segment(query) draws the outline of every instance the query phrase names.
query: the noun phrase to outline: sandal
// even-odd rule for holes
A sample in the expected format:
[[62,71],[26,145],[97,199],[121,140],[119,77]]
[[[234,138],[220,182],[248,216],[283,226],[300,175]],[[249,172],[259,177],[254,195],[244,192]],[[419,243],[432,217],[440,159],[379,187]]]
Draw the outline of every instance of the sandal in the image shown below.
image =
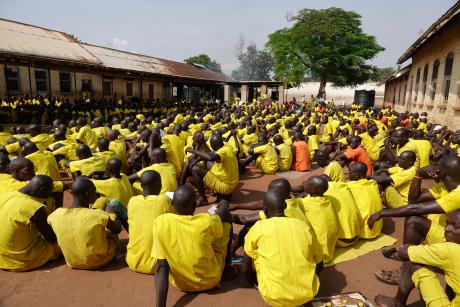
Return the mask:
[[382,271],[374,272],[375,277],[380,281],[386,284],[393,285],[399,285],[400,275],[400,274],[399,270],[380,270]]

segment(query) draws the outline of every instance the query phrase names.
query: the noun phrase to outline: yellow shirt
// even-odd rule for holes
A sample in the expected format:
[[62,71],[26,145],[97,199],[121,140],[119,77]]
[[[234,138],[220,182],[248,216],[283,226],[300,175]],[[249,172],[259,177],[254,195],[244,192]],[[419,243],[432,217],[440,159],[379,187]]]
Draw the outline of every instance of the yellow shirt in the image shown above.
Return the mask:
[[332,181],[328,183],[328,189],[324,195],[324,197],[330,201],[338,223],[338,239],[351,239],[360,235],[363,223],[360,213],[346,182],[336,182]]
[[133,195],[131,185],[128,178],[125,174],[121,174],[121,178],[111,178],[103,180],[92,180],[96,188],[97,193],[101,194],[101,195],[110,199],[115,199],[119,201],[126,207],[127,207],[129,200]]
[[167,156],[169,162],[175,165],[177,173],[181,173],[183,165],[184,157],[184,149],[185,143],[178,135],[168,134],[162,138],[163,145],[161,147],[166,150]]
[[91,150],[94,150],[97,146],[98,139],[94,131],[88,126],[82,126],[78,132],[76,139],[80,141],[89,146]]
[[408,197],[410,186],[415,175],[417,170],[416,171],[415,165],[406,170],[398,166],[387,169],[393,182],[394,187],[404,199],[408,203]]
[[0,219],[1,223],[0,240],[0,269],[19,271],[24,271],[40,267],[50,260],[54,259],[58,255],[56,246],[46,241],[34,224],[30,220],[37,210],[45,206],[37,199],[29,196],[18,191],[5,193],[0,193]]
[[8,139],[12,137],[13,136],[9,133],[5,132],[0,132],[0,146],[5,146],[7,143]]
[[355,181],[351,181],[347,183],[350,190],[352,194],[359,211],[362,219],[364,223],[361,232],[360,237],[366,239],[374,238],[380,235],[383,225],[383,221],[382,219],[376,222],[371,230],[367,225],[367,220],[372,214],[377,212],[382,209],[382,203],[379,190],[378,185],[374,180],[362,179]]
[[[297,198],[292,195],[291,194],[291,198],[285,200],[286,204],[286,208],[284,210],[284,214],[286,217],[295,218],[300,220],[306,223],[311,227],[309,222],[306,216],[305,215],[303,208],[303,202],[301,198]],[[265,214],[263,210],[259,211],[259,215],[260,219],[267,219],[267,218]]]
[[280,171],[289,171],[291,168],[293,157],[291,148],[288,144],[284,143],[277,145],[279,152],[278,160],[279,168]]
[[128,204],[129,241],[127,247],[126,261],[131,270],[147,274],[154,274],[155,271],[156,259],[151,257],[151,253],[153,242],[153,236],[152,229],[154,220],[159,216],[165,213],[173,213],[174,209],[169,198],[163,195],[152,195],[146,196],[140,195],[131,198]]
[[219,216],[206,213],[198,214],[191,216],[186,216],[169,213],[165,213],[156,218],[153,224],[153,238],[152,257],[159,259],[165,259],[168,261],[170,268],[169,280],[172,285],[180,290],[189,292],[194,291],[201,291],[210,289],[216,286],[220,281],[222,272],[224,268],[225,259],[230,232],[226,233],[225,230],[230,230],[230,224],[222,223]]
[[447,194],[436,200],[436,201],[443,210],[448,214],[460,208],[460,184],[457,188],[451,191]]
[[324,174],[330,177],[332,181],[339,182],[345,182],[345,174],[344,174],[342,166],[336,161],[331,161],[324,169]]
[[244,135],[242,139],[243,142],[242,147],[244,153],[247,154],[248,154],[248,150],[252,144],[253,145],[254,145],[258,143],[258,137],[256,133],[252,133],[250,134]]
[[78,147],[78,143],[71,141],[70,140],[67,144],[60,148],[55,150],[52,152],[54,156],[61,155],[65,157],[65,159],[70,160],[78,160],[78,156],[76,154],[76,148]]
[[31,154],[30,154],[25,157],[33,162],[36,175],[46,175],[50,177],[55,181],[59,181],[62,179],[59,173],[59,169],[58,165],[54,156],[51,152],[47,151],[40,151],[40,150]]
[[48,217],[48,222],[52,227],[56,235],[58,243],[61,249],[67,264],[70,268],[79,269],[96,269],[110,262],[117,253],[117,243],[111,237],[111,233],[107,232],[105,228],[109,219],[109,215],[105,212],[99,209],[79,208],[59,208]]
[[[160,174],[161,178],[161,182],[162,188],[160,194],[164,194],[166,192],[175,192],[177,188],[176,170],[175,166],[171,163],[165,162],[167,163],[156,163],[144,168],[136,173],[139,179],[143,173],[148,170],[155,170]],[[134,192],[138,194],[142,194],[143,192],[140,182],[135,182],[133,185]]]
[[75,173],[80,170],[82,176],[87,176],[92,173],[98,171],[105,171],[106,169],[106,165],[105,161],[103,157],[96,155],[92,155],[94,156],[81,160],[73,161],[69,163],[69,167],[71,172]]
[[104,126],[102,127],[98,127],[92,128],[92,129],[96,135],[98,139],[99,138],[104,138],[106,137],[106,133],[108,129],[108,128]]
[[315,272],[317,261],[321,259],[322,250],[315,241],[313,232],[307,224],[296,219],[287,217],[273,217],[268,219],[258,221],[249,231],[245,238],[244,250],[247,255],[254,259],[254,266],[257,272],[258,288],[260,293],[266,304],[273,306],[299,306],[311,301],[317,293],[319,288],[319,280]]
[[424,167],[430,165],[430,156],[433,155],[433,148],[430,141],[426,140],[412,140],[412,142],[414,142],[417,147],[418,152],[420,156],[420,167]]
[[302,199],[305,214],[313,229],[323,250],[324,262],[328,262],[332,260],[334,253],[336,244],[338,237],[338,230],[336,217],[329,200],[324,197],[315,197],[307,196]]
[[216,161],[211,168],[209,172],[216,176],[221,181],[230,187],[232,187],[232,189],[238,185],[239,181],[238,161],[230,146],[225,145],[215,152],[221,157],[220,161]]
[[448,242],[434,244],[426,245],[410,246],[408,249],[408,253],[410,261],[420,264],[439,268],[443,270],[444,272],[446,282],[452,289],[456,295],[455,299],[452,302],[452,306],[460,306],[460,263],[456,258],[460,253],[460,244]]
[[39,134],[35,136],[31,138],[30,137],[30,141],[36,144],[40,151],[41,150],[46,150],[49,145],[51,144],[52,140],[52,135],[44,134]]
[[319,138],[317,135],[312,135],[308,136],[308,146],[310,150],[310,156],[313,157],[314,157],[315,151],[320,148],[319,147],[320,143]]
[[275,173],[278,169],[278,156],[275,150],[271,144],[266,144],[264,145],[258,146],[254,148],[254,154],[255,154],[259,155],[256,161],[257,166],[266,174],[271,174]]
[[113,152],[114,152],[115,156],[121,160],[124,166],[127,165],[126,146],[124,140],[118,139],[120,140],[115,140],[110,142],[109,146],[109,150]]

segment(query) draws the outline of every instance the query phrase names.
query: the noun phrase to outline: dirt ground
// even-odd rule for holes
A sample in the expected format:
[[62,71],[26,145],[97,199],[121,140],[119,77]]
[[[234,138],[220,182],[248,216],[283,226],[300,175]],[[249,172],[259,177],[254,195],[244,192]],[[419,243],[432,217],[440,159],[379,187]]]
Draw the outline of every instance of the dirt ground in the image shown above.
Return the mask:
[[[153,306],[155,302],[154,280],[152,276],[132,272],[124,261],[124,255],[120,255],[116,262],[105,268],[97,271],[72,270],[66,266],[63,257],[33,272],[15,273],[0,271],[0,306],[142,306]],[[325,268],[319,275],[321,284],[318,296],[326,296],[345,292],[358,291],[372,301],[376,293],[391,295],[396,294],[396,286],[386,285],[376,280],[373,273],[380,269],[398,269],[399,263],[383,257],[379,251],[375,251],[356,259]],[[167,306],[265,306],[257,290],[251,287],[241,275],[234,280],[223,282],[220,287],[204,293],[185,293],[169,287]],[[237,203],[261,199],[270,181],[279,177],[275,175],[263,175],[252,168],[248,173],[242,176],[240,184],[231,201]],[[384,223],[384,233],[396,237],[399,245],[402,238],[403,219],[386,219]],[[287,179],[294,185],[300,183],[310,176],[321,173],[321,168],[294,179]],[[409,300],[409,306],[423,306],[417,291],[413,291]],[[120,237],[125,247],[127,243],[127,233],[122,233]],[[70,197],[66,194],[65,205],[69,203]],[[208,209],[204,207],[197,210],[202,212]]]

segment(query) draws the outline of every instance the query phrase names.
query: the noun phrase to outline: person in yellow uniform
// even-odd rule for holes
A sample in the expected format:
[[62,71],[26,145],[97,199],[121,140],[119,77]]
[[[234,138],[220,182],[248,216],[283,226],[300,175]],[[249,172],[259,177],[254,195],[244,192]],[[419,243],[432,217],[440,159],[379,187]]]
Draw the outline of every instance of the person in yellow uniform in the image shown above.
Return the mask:
[[37,175],[31,179],[29,183],[18,191],[0,194],[0,218],[1,222],[0,241],[0,269],[15,271],[25,271],[34,269],[42,266],[48,262],[57,258],[61,252],[56,242],[56,237],[52,229],[46,222],[47,214],[44,203],[39,200],[46,198],[51,194],[53,185],[52,179],[45,175]]
[[178,185],[177,180],[177,175],[175,166],[167,161],[167,157],[166,152],[163,148],[156,148],[152,150],[150,156],[153,164],[149,166],[142,169],[133,175],[129,176],[129,180],[133,183],[133,190],[134,194],[139,195],[143,194],[141,185],[139,179],[145,171],[151,170],[155,170],[159,173],[161,177],[162,187],[160,194],[164,194],[166,192],[174,192],[177,188]]
[[250,125],[247,129],[247,134],[244,135],[241,139],[243,153],[246,155],[248,155],[248,151],[251,146],[256,145],[258,141],[258,137],[256,132],[256,128],[254,126]]
[[75,269],[95,270],[109,264],[117,254],[120,247],[117,235],[121,230],[120,222],[109,219],[109,214],[112,207],[107,207],[107,212],[99,209],[90,209],[89,207],[97,199],[96,188],[90,179],[82,177],[77,179],[72,185],[71,192],[73,199],[70,208],[59,208],[48,217],[48,222],[54,231],[68,267]]
[[37,124],[32,124],[27,128],[27,132],[30,136],[30,141],[36,144],[39,149],[42,150],[46,150],[47,148],[51,143],[52,138],[49,134],[42,133],[41,128],[41,126]]
[[317,242],[313,231],[306,223],[294,218],[285,217],[284,212],[286,205],[284,197],[275,191],[269,191],[264,195],[263,210],[267,218],[256,222],[245,237],[243,270],[252,282],[257,284],[260,293],[266,304],[273,306],[298,306],[306,304],[314,298],[319,289],[319,280],[316,274],[320,270],[322,257],[322,251]]
[[123,165],[123,171],[125,172],[127,168],[127,152],[126,145],[124,141],[124,140],[119,138],[120,134],[121,133],[117,130],[110,130],[106,132],[106,137],[110,142],[109,146],[109,150],[115,153],[116,157],[118,158],[122,161]]
[[34,163],[35,170],[35,174],[41,174],[50,176],[54,181],[59,181],[62,179],[59,173],[59,169],[58,165],[54,156],[51,152],[47,151],[40,151],[36,144],[32,142],[28,142],[22,147],[21,154],[24,157],[30,160]]
[[[127,176],[121,173],[122,163],[120,159],[116,158],[112,158],[107,161],[107,174],[110,178],[99,180],[93,179],[92,181],[96,188],[96,192],[102,196],[111,199],[115,199],[121,202],[126,209],[129,201],[129,200],[133,195],[131,185]],[[99,209],[105,209],[104,207]]]
[[4,126],[2,125],[0,125],[0,146],[5,146],[7,143],[8,139],[12,137],[13,136],[9,133],[4,131]]
[[308,195],[302,199],[303,210],[317,237],[323,251],[323,258],[325,263],[330,262],[333,258],[338,236],[338,225],[334,211],[330,202],[324,195],[328,188],[328,184],[327,180],[320,176],[313,176],[303,183],[304,190]]
[[317,133],[317,127],[314,125],[312,125],[307,128],[308,145],[310,152],[310,157],[314,157],[316,150],[318,150],[320,146],[320,142],[319,137]]
[[273,140],[276,146],[275,149],[277,151],[278,155],[278,159],[279,171],[284,172],[284,171],[288,171],[291,169],[293,158],[291,147],[286,143],[285,142],[283,138],[280,134],[278,134],[273,137]]
[[[414,141],[409,139],[409,131],[405,128],[401,128],[390,133],[390,137],[388,141],[384,142],[384,146],[386,157],[395,165],[399,156],[403,151],[413,151],[416,155],[416,159],[415,166],[417,170],[420,166],[420,155],[417,146]],[[391,144],[397,145],[395,149],[392,148]]]
[[422,130],[417,130],[413,132],[412,138],[412,142],[415,143],[415,144],[420,155],[420,167],[424,167],[429,165],[432,157],[434,153],[433,147],[430,141],[424,138],[424,134]]
[[80,117],[76,122],[76,131],[77,129],[76,137],[75,139],[79,142],[88,145],[91,150],[96,150],[97,146],[97,141],[98,139],[95,132],[87,125],[87,121],[85,117]]
[[[426,179],[432,179],[440,183],[430,190],[420,193],[416,203],[412,203],[398,208],[394,208],[384,209],[373,214],[368,220],[368,227],[372,228],[376,223],[381,222],[382,217],[406,217],[404,237],[404,244],[418,245],[419,244],[432,244],[445,242],[445,219],[441,215],[448,214],[460,208],[460,159],[456,154],[443,156],[437,166],[422,168],[418,170],[412,184],[411,190],[420,190],[421,180]],[[390,249],[383,249],[382,252],[385,257],[392,258],[394,254],[394,250]],[[384,276],[379,279],[387,283],[388,276]],[[416,197],[409,195],[409,198],[412,202]],[[434,218],[436,214],[439,218]]]
[[111,151],[109,147],[110,147],[110,141],[105,138],[99,138],[98,141],[98,151],[94,154],[101,156],[106,162],[106,164],[108,160],[112,158],[118,158],[118,156],[114,153],[116,152]]
[[[391,252],[395,255],[394,259],[404,261],[402,268],[398,291],[398,295],[391,297],[379,294],[375,298],[376,303],[380,306],[404,306],[408,300],[405,294],[409,294],[414,287],[418,289],[426,306],[430,307],[439,306],[460,306],[460,265],[456,258],[460,253],[460,209],[456,209],[448,215],[445,230],[445,242],[436,243],[424,245],[411,245],[407,244],[398,248],[393,247]],[[441,283],[434,269],[441,270],[444,275],[446,283],[452,292],[448,294],[445,287]]]
[[396,208],[404,205],[408,203],[408,196],[411,183],[417,171],[414,165],[416,158],[414,151],[405,151],[400,154],[397,166],[389,168],[387,171],[372,177],[373,179],[377,181],[382,188],[383,192],[383,201],[386,206],[390,208]]
[[207,187],[219,194],[220,197],[225,197],[229,198],[239,183],[239,178],[238,161],[236,156],[233,151],[232,147],[223,143],[222,135],[218,132],[216,132],[211,136],[210,143],[212,151],[208,152],[202,152],[189,147],[185,150],[194,154],[205,161],[215,162],[209,171],[201,166],[195,165],[192,166],[191,170],[194,180],[193,184],[197,188],[199,195],[198,204],[206,204],[207,200],[205,194],[205,187]]
[[262,134],[259,137],[259,142],[256,146],[249,149],[248,153],[248,157],[240,162],[242,169],[249,165],[252,161],[256,160],[256,166],[261,169],[264,174],[274,174],[278,169],[278,156],[276,151],[273,147],[268,141],[266,135]]
[[364,224],[359,211],[352,194],[345,182],[339,182],[333,181],[326,174],[320,175],[328,181],[328,188],[324,195],[325,198],[329,200],[336,216],[338,231],[337,247],[345,247],[350,246],[357,242]]
[[[333,160],[332,162],[329,156],[325,151],[321,150],[317,150],[314,158],[316,162],[317,162],[319,166],[324,168],[324,174],[328,176],[332,181],[337,182],[345,182],[345,176],[342,165],[341,166],[340,162]],[[343,160],[340,161],[343,163]]]
[[85,144],[80,144],[76,149],[76,153],[79,159],[80,160],[74,161],[65,161],[64,166],[70,170],[75,176],[88,176],[95,172],[105,172],[106,168],[106,163],[103,157],[98,155],[93,155],[89,146]]
[[159,173],[154,170],[145,170],[140,177],[143,195],[134,196],[130,200],[128,204],[129,241],[127,247],[126,262],[131,270],[146,274],[154,274],[157,260],[151,256],[153,241],[153,235],[152,231],[153,223],[158,216],[167,213],[174,213],[174,209],[169,198],[164,195],[159,195],[162,188],[162,181]]
[[153,244],[151,256],[158,260],[155,273],[156,295],[157,306],[166,306],[168,287],[168,280],[177,289],[187,292],[204,291],[216,287],[220,282],[223,274],[236,274],[230,265],[227,253],[231,232],[231,216],[228,210],[228,202],[224,201],[220,203],[215,214],[204,213],[194,214],[196,202],[194,189],[186,184],[176,190],[173,197],[173,205],[176,213],[166,213],[157,217],[153,224]]
[[[162,139],[162,144],[163,142],[162,148],[166,149],[167,157],[169,162],[175,165],[177,174],[181,173],[184,162],[184,150],[185,142],[177,135],[172,133],[165,135]],[[176,131],[176,127],[172,130]]]
[[382,203],[379,188],[377,182],[371,179],[366,179],[367,168],[366,164],[360,162],[356,162],[350,167],[349,176],[350,181],[346,183],[352,194],[361,216],[364,223],[361,230],[360,238],[365,239],[371,239],[380,235],[383,225],[383,221],[379,221],[374,227],[369,227],[367,222],[371,215],[382,210]]

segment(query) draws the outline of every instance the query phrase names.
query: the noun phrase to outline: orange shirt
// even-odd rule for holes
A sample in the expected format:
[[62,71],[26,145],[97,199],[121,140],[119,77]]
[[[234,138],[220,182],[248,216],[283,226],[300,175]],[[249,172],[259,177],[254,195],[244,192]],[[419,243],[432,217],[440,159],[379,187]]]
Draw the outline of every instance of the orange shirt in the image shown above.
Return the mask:
[[369,155],[365,149],[361,144],[360,146],[355,149],[347,149],[344,153],[344,154],[347,159],[351,159],[354,160],[350,163],[350,167],[354,162],[361,162],[367,165],[367,174],[368,176],[372,174],[372,161]]
[[310,153],[308,144],[304,141],[297,141],[292,144],[295,148],[295,161],[293,161],[292,166],[292,170],[297,171],[305,171],[310,169],[311,165],[310,157]]

